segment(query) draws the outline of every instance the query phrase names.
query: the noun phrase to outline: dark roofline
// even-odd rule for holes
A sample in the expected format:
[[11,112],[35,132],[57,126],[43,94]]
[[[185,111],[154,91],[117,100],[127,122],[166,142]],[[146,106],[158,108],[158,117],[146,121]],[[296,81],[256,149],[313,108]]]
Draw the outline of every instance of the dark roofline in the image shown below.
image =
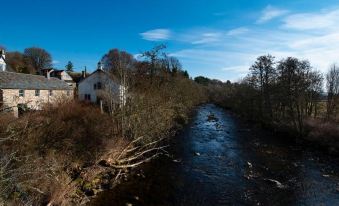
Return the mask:
[[85,78],[78,82],[79,85],[80,83],[88,78],[94,74],[98,72],[103,72],[105,74],[109,75],[107,72],[101,69],[98,69],[96,70],[89,75],[85,77]]
[[[16,89],[35,90],[39,89],[40,90],[73,90],[73,88],[69,86],[66,82],[61,80],[57,78],[52,77],[49,79],[41,75],[37,75],[21,73],[4,71],[5,72],[0,72],[0,89]],[[31,79],[31,81],[28,80]]]
[[63,90],[73,90],[73,88],[66,88],[68,89],[64,88],[52,88],[48,89],[32,88],[15,88],[8,87],[4,88],[0,88],[0,90],[5,90],[9,89],[18,90],[58,90],[56,91]]

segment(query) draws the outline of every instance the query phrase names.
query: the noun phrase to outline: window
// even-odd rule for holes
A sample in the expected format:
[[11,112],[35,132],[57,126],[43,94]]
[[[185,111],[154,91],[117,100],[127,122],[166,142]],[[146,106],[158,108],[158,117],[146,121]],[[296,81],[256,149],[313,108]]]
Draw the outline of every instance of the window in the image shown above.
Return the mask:
[[49,90],[49,96],[53,96],[53,90]]
[[90,101],[91,99],[91,95],[89,94],[85,94],[85,100]]
[[4,106],[3,105],[3,92],[0,88],[0,107]]
[[97,89],[102,89],[102,87],[101,82],[98,82],[97,85]]
[[17,105],[18,111],[18,116],[21,116],[22,115],[29,110],[27,106],[27,104],[19,104]]
[[40,96],[40,90],[35,90],[35,96]]
[[25,95],[25,90],[21,90],[23,89],[19,90],[19,97],[24,97]]
[[96,90],[97,89],[97,85],[95,83],[94,85],[94,90]]

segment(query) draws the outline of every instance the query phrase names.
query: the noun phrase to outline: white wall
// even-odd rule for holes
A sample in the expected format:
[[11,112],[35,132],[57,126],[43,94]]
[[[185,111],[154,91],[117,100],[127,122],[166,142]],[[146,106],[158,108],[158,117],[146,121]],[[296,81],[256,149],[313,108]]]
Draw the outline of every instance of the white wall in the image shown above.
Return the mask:
[[73,81],[72,77],[65,71],[64,70],[61,74],[61,80],[68,81]]
[[[82,81],[80,83],[78,87],[78,96],[79,100],[84,101],[85,99],[85,94],[89,94],[91,97],[91,102],[96,103],[97,101],[98,95],[103,95],[103,93],[108,93],[115,94],[119,95],[120,91],[119,89],[119,85],[111,80],[109,76],[105,73],[100,71],[98,71],[92,74]],[[96,83],[101,82],[102,88],[101,90],[95,90],[94,88],[94,84],[98,84]]]
[[2,58],[0,56],[0,71],[5,71],[6,69],[6,64]]

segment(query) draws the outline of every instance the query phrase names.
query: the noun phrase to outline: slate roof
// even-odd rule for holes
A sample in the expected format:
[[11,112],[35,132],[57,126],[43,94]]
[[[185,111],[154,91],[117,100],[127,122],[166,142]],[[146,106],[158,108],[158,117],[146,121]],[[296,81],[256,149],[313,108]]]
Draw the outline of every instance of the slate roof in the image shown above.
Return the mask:
[[111,75],[107,72],[102,69],[98,69],[96,70],[89,75],[85,77],[87,78],[85,78],[80,80],[79,83],[79,84],[83,81],[87,79],[89,77],[95,74],[95,73],[99,73],[100,72],[108,76],[109,76],[110,79],[117,82],[119,80],[113,75]]
[[72,88],[65,82],[56,78],[52,77],[48,79],[44,76],[19,73],[11,72],[0,72],[0,89],[29,89],[33,90],[37,89],[44,90],[71,90]]

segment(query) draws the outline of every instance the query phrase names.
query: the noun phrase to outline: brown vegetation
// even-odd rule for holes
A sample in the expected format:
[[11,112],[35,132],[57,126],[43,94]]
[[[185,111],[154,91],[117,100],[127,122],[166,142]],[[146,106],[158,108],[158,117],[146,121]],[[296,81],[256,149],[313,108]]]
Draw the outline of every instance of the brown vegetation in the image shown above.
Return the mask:
[[[79,205],[87,202],[89,198],[99,191],[113,186],[125,178],[130,170],[148,161],[162,153],[166,153],[163,140],[171,135],[173,131],[188,120],[188,115],[194,106],[204,101],[205,94],[203,89],[193,81],[187,78],[181,70],[166,70],[160,62],[165,62],[157,56],[153,64],[147,61],[132,63],[133,67],[128,69],[122,64],[119,68],[118,77],[122,84],[128,85],[128,91],[129,95],[125,105],[114,104],[109,111],[102,113],[99,107],[78,102],[60,102],[55,105],[48,105],[41,111],[31,112],[18,119],[5,115],[0,115],[0,203],[11,205],[36,205],[40,204],[57,205]],[[145,73],[141,74],[137,65],[143,65]],[[110,102],[103,102],[106,107]],[[152,75],[147,70],[153,70]],[[120,61],[119,57],[113,61]]]
[[29,48],[26,48],[23,53],[16,51],[12,52],[8,52],[6,55],[6,62],[9,68],[15,72],[35,74],[41,72],[42,69],[52,68],[52,58],[50,54],[45,50],[41,48],[33,47]]

